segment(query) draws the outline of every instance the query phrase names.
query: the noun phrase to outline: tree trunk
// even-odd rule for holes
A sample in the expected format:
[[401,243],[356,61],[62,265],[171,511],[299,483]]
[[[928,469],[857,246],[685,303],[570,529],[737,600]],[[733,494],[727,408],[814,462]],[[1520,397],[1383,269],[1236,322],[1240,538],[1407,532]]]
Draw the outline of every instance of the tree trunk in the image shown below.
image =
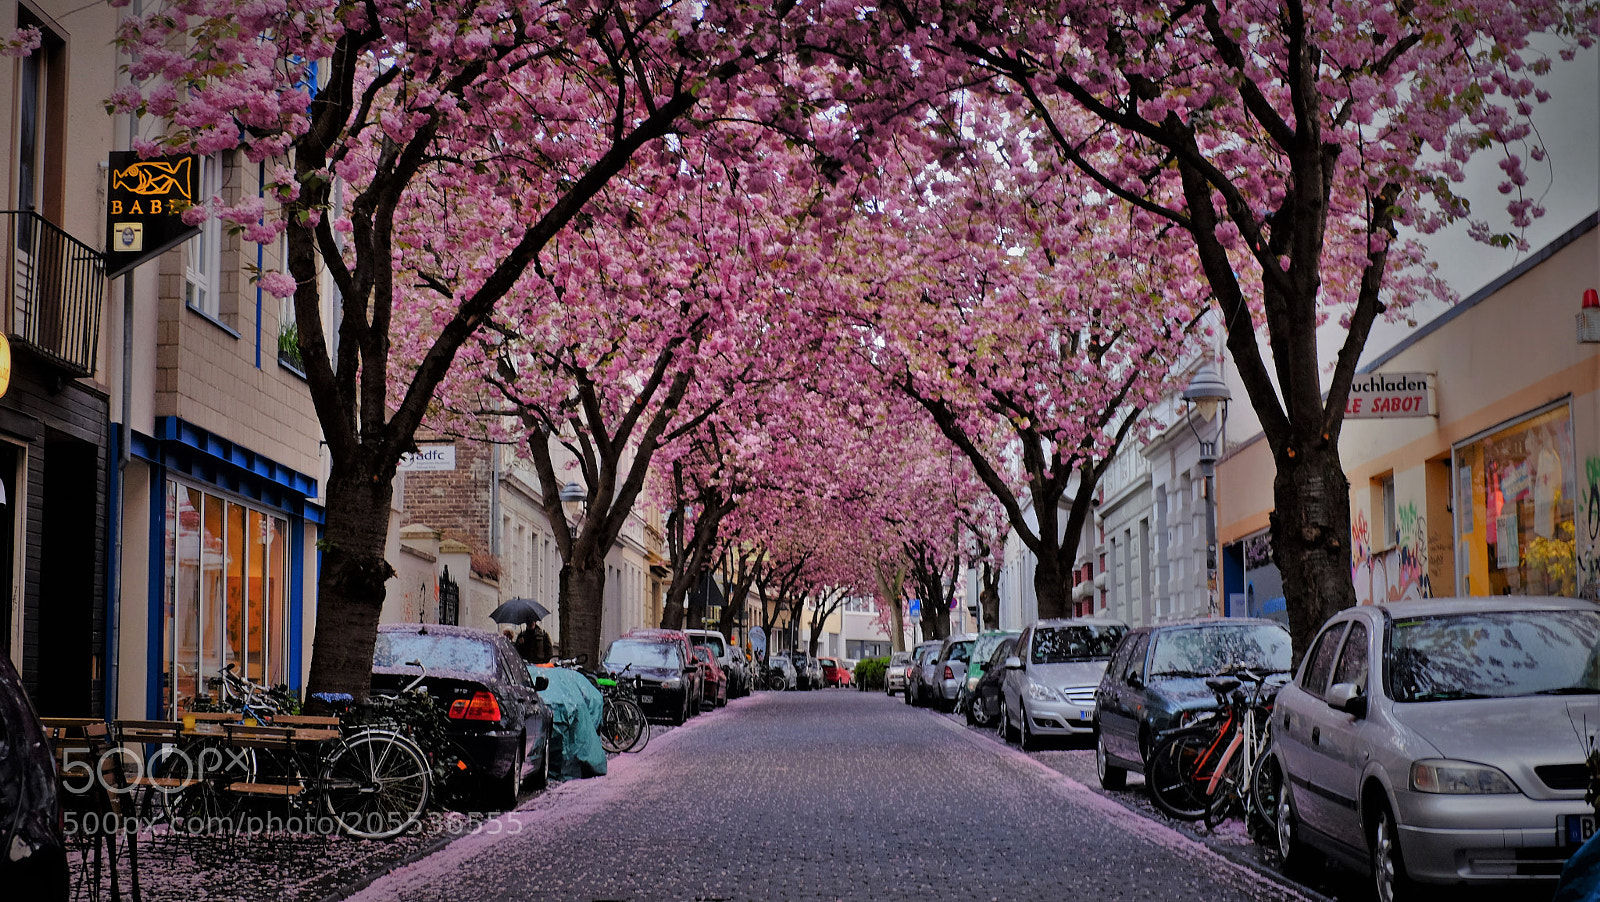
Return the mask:
[[1034,577],[1034,585],[1037,602],[1037,615],[1039,619],[1065,618],[1071,615],[1070,589],[1066,573],[1054,548],[1046,549],[1045,543],[1041,542]]
[[1275,509],[1270,516],[1273,558],[1282,575],[1285,593],[1294,603],[1287,606],[1296,664],[1324,622],[1335,613],[1357,604],[1351,573],[1349,487],[1335,443],[1316,443],[1276,454]]
[[602,604],[605,580],[604,562],[603,558],[584,567],[575,562],[563,566],[560,575],[560,655],[569,658],[586,655],[590,667],[600,664]]
[[999,630],[999,610],[1000,600],[998,590],[1000,570],[985,560],[980,570],[979,612],[981,627],[985,630]]
[[385,582],[394,572],[384,556],[393,480],[369,475],[364,467],[334,464],[327,485],[327,517],[323,535],[338,539],[324,544],[318,583],[317,615],[308,685],[316,693],[347,693],[357,700],[365,699],[370,689],[376,633],[385,597]]
[[884,564],[880,562],[874,569],[878,583],[879,592],[884,604],[889,606],[891,628],[890,635],[892,651],[906,651],[904,617],[901,599],[903,586],[904,570],[898,564],[892,573],[886,572]]

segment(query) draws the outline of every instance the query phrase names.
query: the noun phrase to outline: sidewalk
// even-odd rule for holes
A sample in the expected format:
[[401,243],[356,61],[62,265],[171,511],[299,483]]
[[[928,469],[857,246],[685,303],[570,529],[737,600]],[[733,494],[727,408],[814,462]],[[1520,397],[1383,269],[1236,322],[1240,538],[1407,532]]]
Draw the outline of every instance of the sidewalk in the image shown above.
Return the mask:
[[[425,856],[457,838],[474,832],[495,815],[478,813],[431,812],[416,832],[389,840],[360,840],[338,835],[267,832],[233,835],[176,835],[162,828],[137,833],[138,879],[142,902],[314,902],[345,897],[389,870]],[[99,891],[95,892],[93,856],[80,852],[72,856],[73,900],[111,899],[113,894],[108,866],[102,861]],[[119,857],[117,885],[123,899],[131,899],[132,882],[125,849]]]

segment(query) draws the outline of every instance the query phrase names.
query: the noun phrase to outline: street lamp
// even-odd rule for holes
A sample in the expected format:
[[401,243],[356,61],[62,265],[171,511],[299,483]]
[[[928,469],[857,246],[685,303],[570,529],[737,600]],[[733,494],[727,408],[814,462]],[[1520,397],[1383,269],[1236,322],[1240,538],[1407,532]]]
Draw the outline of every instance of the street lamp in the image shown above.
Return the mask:
[[[1199,444],[1199,460],[1203,477],[1206,506],[1206,554],[1208,614],[1215,617],[1219,612],[1217,596],[1217,556],[1215,478],[1215,466],[1218,455],[1218,441],[1225,427],[1226,403],[1231,397],[1230,391],[1213,364],[1205,363],[1196,374],[1181,396],[1187,404],[1186,419]],[[1203,436],[1192,415],[1197,409],[1207,429]],[[1215,418],[1218,422],[1214,430],[1210,425]],[[1222,417],[1216,417],[1220,404]]]
[[565,514],[569,522],[577,520],[582,511],[583,505],[586,499],[586,493],[582,485],[576,482],[568,482],[559,490],[559,497]]

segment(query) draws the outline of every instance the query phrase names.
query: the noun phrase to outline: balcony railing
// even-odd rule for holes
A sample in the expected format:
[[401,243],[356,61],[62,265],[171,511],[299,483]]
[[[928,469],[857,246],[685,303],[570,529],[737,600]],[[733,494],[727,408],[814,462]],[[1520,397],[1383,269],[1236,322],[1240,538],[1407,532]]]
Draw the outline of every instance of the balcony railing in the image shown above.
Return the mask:
[[106,280],[102,255],[32,211],[0,211],[4,216],[4,244],[10,275],[6,288],[10,337],[77,377],[91,376],[95,369],[99,328]]

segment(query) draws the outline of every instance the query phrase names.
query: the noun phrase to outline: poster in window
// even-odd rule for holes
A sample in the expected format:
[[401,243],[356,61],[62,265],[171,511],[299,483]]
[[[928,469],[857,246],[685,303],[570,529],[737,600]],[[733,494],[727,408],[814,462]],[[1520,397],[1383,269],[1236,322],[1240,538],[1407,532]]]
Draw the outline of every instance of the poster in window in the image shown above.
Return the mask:
[[1519,536],[1516,511],[1514,507],[1496,519],[1498,538],[1496,543],[1497,555],[1497,568],[1504,570],[1514,570],[1520,566],[1519,547]]
[[1533,489],[1535,509],[1533,531],[1536,536],[1547,539],[1555,537],[1555,519],[1556,497],[1563,480],[1563,469],[1559,455],[1547,444],[1540,451],[1537,460]]

